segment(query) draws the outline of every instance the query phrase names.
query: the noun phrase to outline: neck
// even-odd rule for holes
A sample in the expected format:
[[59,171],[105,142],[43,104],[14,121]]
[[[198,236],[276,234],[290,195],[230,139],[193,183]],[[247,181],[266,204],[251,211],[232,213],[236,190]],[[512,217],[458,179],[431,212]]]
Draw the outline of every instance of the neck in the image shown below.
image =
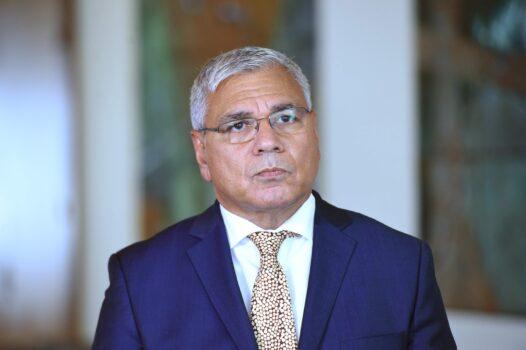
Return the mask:
[[225,205],[227,203],[221,203],[226,209],[235,214],[248,220],[258,226],[266,230],[272,230],[276,229],[280,226],[296,212],[310,196],[310,193],[307,194],[301,197],[296,201],[286,207],[274,208],[259,210],[245,211],[238,208]]

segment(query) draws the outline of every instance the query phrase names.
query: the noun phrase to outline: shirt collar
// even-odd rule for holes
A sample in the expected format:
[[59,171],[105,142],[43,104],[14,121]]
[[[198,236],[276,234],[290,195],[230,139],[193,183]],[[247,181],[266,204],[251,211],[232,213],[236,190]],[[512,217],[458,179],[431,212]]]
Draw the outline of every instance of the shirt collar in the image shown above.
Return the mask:
[[299,234],[304,238],[312,241],[315,209],[315,201],[314,197],[311,193],[308,198],[293,215],[275,230],[265,230],[246,219],[239,216],[229,211],[221,205],[220,206],[221,215],[222,215],[226,230],[230,247],[231,249],[241,242],[246,237],[253,232],[260,231],[266,231],[277,232],[283,230],[288,230]]

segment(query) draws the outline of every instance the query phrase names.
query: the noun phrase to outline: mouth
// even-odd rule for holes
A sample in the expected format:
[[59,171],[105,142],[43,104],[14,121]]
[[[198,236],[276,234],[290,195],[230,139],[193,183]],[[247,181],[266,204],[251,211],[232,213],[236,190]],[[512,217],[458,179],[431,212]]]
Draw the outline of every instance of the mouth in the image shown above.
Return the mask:
[[258,177],[264,179],[279,179],[285,176],[288,172],[285,170],[281,168],[274,167],[272,168],[267,168],[262,170],[257,173],[256,172],[256,177]]

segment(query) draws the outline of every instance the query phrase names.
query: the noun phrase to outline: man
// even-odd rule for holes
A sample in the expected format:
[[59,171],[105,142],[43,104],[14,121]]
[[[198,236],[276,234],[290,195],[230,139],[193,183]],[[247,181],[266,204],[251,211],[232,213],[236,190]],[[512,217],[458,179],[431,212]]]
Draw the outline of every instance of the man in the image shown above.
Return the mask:
[[431,252],[425,243],[389,228],[363,215],[333,207],[312,190],[320,159],[316,114],[312,108],[309,83],[297,65],[281,53],[265,48],[247,47],[224,53],[207,63],[194,82],[191,93],[192,141],[202,177],[213,185],[218,201],[203,213],[168,228],[149,240],[135,244],[113,255],[109,263],[110,283],[102,308],[93,348],[98,349],[380,349],[456,349],[435,278]]

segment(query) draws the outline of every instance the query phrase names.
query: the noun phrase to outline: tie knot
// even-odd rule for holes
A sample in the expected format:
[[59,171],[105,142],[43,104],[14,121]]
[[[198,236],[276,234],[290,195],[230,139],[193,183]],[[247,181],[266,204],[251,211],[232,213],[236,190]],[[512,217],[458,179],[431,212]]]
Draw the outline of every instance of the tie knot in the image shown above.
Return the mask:
[[297,237],[300,235],[291,231],[283,230],[278,232],[258,231],[253,233],[248,236],[254,243],[259,251],[262,259],[264,260],[276,258],[282,243],[286,238],[291,237]]

